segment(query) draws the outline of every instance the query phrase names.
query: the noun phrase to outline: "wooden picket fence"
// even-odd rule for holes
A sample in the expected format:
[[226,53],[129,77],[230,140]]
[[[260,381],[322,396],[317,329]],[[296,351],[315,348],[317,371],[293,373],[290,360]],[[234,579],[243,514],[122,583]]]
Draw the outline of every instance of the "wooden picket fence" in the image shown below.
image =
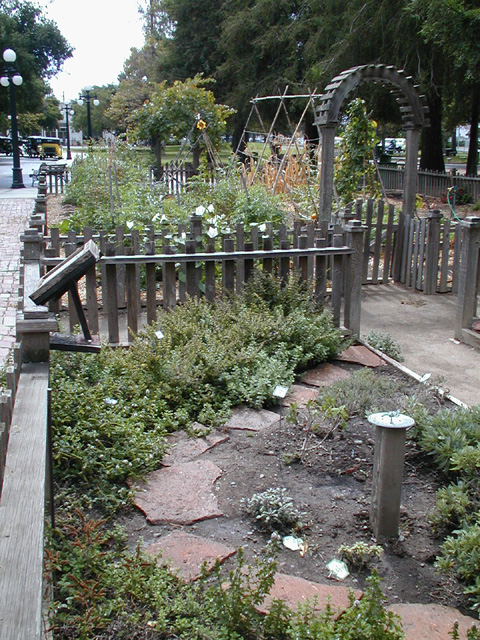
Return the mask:
[[188,181],[196,174],[196,172],[191,164],[187,163],[180,163],[173,161],[171,163],[167,163],[161,167],[155,178],[156,181],[164,186],[167,192],[171,195],[179,195],[187,190]]
[[443,218],[439,212],[433,211],[429,212],[426,217],[418,218],[406,217],[391,204],[387,206],[383,200],[376,202],[370,199],[365,203],[359,199],[353,210],[347,209],[338,216],[337,221],[344,224],[353,219],[361,220],[365,228],[362,267],[362,284],[387,284],[391,279],[406,286],[428,294],[451,292],[456,294],[458,287],[462,236],[459,223]]
[[[295,271],[302,280],[310,281],[319,302],[330,304],[335,324],[359,335],[361,270],[358,266],[361,259],[363,234],[353,223],[342,233],[336,233],[335,227],[321,229],[310,223],[305,226],[299,221],[290,231],[284,225],[274,232],[271,225],[262,236],[257,225],[247,232],[242,225],[238,225],[235,233],[223,235],[220,242],[202,234],[202,218],[192,215],[188,228],[180,224],[176,236],[183,240],[176,246],[169,245],[171,233],[155,234],[152,227],[142,238],[137,230],[127,234],[121,226],[112,237],[86,229],[83,235],[71,233],[63,239],[52,229],[44,263],[47,269],[54,267],[64,255],[69,255],[87,240],[92,239],[98,243],[103,256],[86,276],[83,294],[87,320],[92,333],[100,332],[100,320],[106,319],[108,340],[112,345],[123,341],[120,334],[128,330],[127,340],[131,340],[143,325],[155,321],[159,307],[170,309],[179,303],[202,295],[212,301],[219,295],[242,291],[255,266],[286,279]],[[72,302],[66,294],[61,303],[50,303],[50,311],[67,311],[71,333],[79,322]]]
[[[477,202],[480,198],[480,178],[476,177],[470,177],[459,175],[454,171],[448,173],[444,173],[432,171],[419,170],[417,181],[417,193],[429,197],[441,198],[447,196],[447,190],[451,187],[456,187],[471,196],[472,202]],[[380,164],[379,170],[383,186],[386,191],[403,191],[404,187],[404,167],[401,165],[393,165]]]

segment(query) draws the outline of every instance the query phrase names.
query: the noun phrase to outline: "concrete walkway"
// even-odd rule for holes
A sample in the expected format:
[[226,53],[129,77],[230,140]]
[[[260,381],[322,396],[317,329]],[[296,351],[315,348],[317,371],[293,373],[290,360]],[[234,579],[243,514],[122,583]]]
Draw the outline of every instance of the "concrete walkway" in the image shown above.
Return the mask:
[[400,344],[405,366],[421,376],[430,372],[433,379],[453,396],[470,406],[480,404],[480,351],[454,340],[454,330],[457,297],[451,294],[438,294],[431,296],[393,284],[368,286],[362,288],[361,337],[365,338],[373,331],[389,334]]

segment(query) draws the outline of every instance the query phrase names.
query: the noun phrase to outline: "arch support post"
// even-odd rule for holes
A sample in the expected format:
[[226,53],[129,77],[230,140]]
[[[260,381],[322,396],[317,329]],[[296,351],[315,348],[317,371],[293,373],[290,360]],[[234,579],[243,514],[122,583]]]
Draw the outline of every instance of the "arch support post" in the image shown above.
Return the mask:
[[322,146],[321,151],[321,167],[320,190],[319,215],[319,222],[330,222],[332,209],[334,174],[335,136],[336,127],[331,125],[320,127],[321,139]]
[[408,128],[406,131],[406,148],[405,169],[404,184],[403,211],[406,216],[412,217],[415,215],[417,186],[418,164],[418,158],[420,130],[417,128]]

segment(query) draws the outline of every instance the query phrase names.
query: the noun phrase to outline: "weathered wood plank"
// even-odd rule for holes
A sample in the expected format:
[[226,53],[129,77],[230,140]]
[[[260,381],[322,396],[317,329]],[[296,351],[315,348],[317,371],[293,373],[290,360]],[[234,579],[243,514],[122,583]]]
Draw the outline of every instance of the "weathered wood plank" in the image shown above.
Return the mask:
[[[155,322],[157,317],[156,290],[156,265],[151,263],[145,265],[146,289],[147,324],[151,324]],[[153,255],[155,252],[155,240],[153,239],[147,242],[145,246],[145,255]]]
[[384,213],[384,200],[379,200],[377,207],[377,219],[375,227],[375,232],[374,249],[372,271],[372,284],[378,284],[379,278],[379,272],[381,253],[383,227]]
[[[85,292],[87,317],[89,328],[92,334],[98,335],[99,329],[98,307],[96,273],[96,266],[94,265],[85,273]],[[93,230],[89,227],[84,228],[84,242],[87,242],[93,239]]]
[[[116,276],[117,264],[106,264],[105,283],[105,287],[102,292],[102,296],[107,308],[107,316],[109,340],[110,344],[119,344],[118,304],[117,297],[117,281]],[[115,250],[113,243],[107,243],[106,248],[106,255],[113,255]]]
[[[171,309],[175,307],[176,303],[176,271],[175,262],[168,261],[163,264],[163,304],[165,309]],[[165,255],[173,253],[173,246],[167,245],[164,249]]]
[[[127,317],[128,341],[130,344],[138,333],[138,321],[140,313],[139,300],[139,296],[137,288],[137,266],[133,264],[126,265],[125,277],[127,308]],[[133,251],[133,247],[128,247],[126,251]]]
[[89,241],[83,246],[76,250],[68,257],[57,266],[45,275],[40,281],[36,290],[29,294],[31,298],[36,304],[43,304],[50,299],[60,296],[67,292],[71,281],[77,280],[85,274],[91,266],[95,264],[99,257],[99,252],[98,248],[93,241]]
[[6,460],[4,480],[0,509],[0,637],[4,640],[40,640],[42,619],[43,546],[44,533],[47,430],[47,393],[49,377],[49,363],[24,364],[18,387]]
[[223,291],[228,292],[234,290],[235,282],[235,260],[231,258],[233,258],[232,254],[234,250],[234,241],[232,238],[224,237],[223,240],[223,250],[226,255],[230,254],[230,259],[223,260],[222,283],[222,287]]

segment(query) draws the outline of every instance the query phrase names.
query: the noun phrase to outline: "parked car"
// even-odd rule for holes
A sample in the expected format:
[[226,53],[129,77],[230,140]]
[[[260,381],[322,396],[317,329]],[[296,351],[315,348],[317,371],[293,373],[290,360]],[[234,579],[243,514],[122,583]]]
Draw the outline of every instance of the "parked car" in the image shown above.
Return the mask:
[[63,153],[60,138],[37,136],[29,136],[26,141],[25,145],[27,153],[31,157],[38,157],[42,159],[48,159],[46,158],[57,159],[62,158]]
[[12,149],[12,142],[10,137],[6,136],[0,136],[0,153],[3,154],[8,155],[12,155],[13,150]]

